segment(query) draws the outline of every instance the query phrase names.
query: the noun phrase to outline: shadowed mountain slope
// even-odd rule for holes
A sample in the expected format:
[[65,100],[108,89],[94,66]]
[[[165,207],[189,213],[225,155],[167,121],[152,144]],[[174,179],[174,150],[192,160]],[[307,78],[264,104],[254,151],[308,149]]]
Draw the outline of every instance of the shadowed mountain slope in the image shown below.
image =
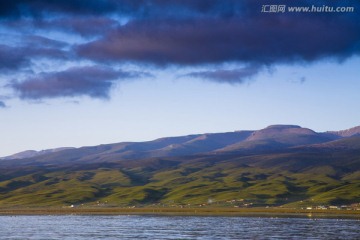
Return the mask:
[[[360,202],[360,136],[338,137],[334,141],[332,136],[296,126],[282,126],[276,125],[257,131],[245,131],[226,133],[193,135],[181,137],[165,138],[139,143],[121,143],[71,149],[67,149],[30,158],[6,160],[0,161],[0,206],[62,206],[72,204],[90,206],[101,204],[105,206],[121,206],[159,204],[163,206],[182,205],[216,204],[216,206],[250,206],[279,205],[294,206],[351,204]],[[248,144],[249,148],[240,150],[241,144]],[[255,147],[260,143],[264,144],[259,148]]]
[[[174,137],[162,138],[151,141],[143,142],[127,142],[77,148],[70,148],[49,150],[45,150],[29,154],[17,154],[3,158],[15,164],[55,163],[58,164],[70,162],[82,162],[86,163],[97,162],[104,162],[124,160],[129,160],[158,157],[185,156],[196,154],[231,152],[237,152],[250,153],[256,151],[275,151],[290,147],[305,145],[326,143],[337,139],[342,138],[339,134],[317,133],[309,129],[294,125],[273,125],[257,131],[239,131],[223,133],[202,134]],[[350,130],[338,131],[346,133],[347,136],[356,135],[358,131]],[[22,161],[18,161],[19,158],[23,158]],[[15,158],[10,161],[11,157]]]

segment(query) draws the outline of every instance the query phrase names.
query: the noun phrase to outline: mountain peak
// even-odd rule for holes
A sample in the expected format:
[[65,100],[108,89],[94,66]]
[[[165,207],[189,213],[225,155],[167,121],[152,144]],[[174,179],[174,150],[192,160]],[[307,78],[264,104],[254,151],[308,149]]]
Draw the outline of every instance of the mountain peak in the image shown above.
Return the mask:
[[270,135],[271,136],[275,136],[279,134],[285,134],[283,133],[294,134],[312,134],[316,133],[312,130],[307,128],[303,128],[297,125],[282,125],[278,124],[280,125],[271,125],[265,128],[254,132],[253,135],[261,135],[265,134],[266,136]]
[[247,141],[252,141],[269,140],[278,142],[284,144],[289,144],[293,143],[294,145],[301,144],[305,144],[326,141],[321,136],[312,130],[307,128],[303,128],[299,126],[295,125],[272,125],[263,129],[253,132],[249,138],[247,138]]
[[301,128],[300,126],[296,125],[279,124],[278,124],[274,125],[271,125],[265,128],[266,129],[280,129],[278,130],[293,128]]

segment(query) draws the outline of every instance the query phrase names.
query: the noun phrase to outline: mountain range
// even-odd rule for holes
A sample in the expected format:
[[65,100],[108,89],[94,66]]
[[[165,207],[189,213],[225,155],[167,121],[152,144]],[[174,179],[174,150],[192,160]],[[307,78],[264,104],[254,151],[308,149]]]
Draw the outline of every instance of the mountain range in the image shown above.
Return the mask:
[[2,158],[0,162],[0,204],[7,206],[46,206],[76,204],[105,204],[111,206],[122,206],[144,204],[207,204],[211,203],[241,205],[281,205],[296,206],[314,204],[347,204],[360,202],[360,126],[341,131],[331,131],[319,133],[309,129],[294,125],[273,125],[260,130],[251,130],[222,133],[214,133],[162,138],[145,142],[126,142],[78,148],[62,148],[39,151],[26,151]]
[[221,133],[200,134],[184,136],[162,138],[151,141],[143,142],[125,142],[95,146],[76,148],[66,147],[39,151],[29,150],[5,157],[1,158],[2,160],[27,159],[31,159],[31,162],[58,162],[76,161],[93,162],[132,159],[138,159],[156,157],[165,157],[190,155],[204,153],[245,152],[282,149],[297,146],[324,143],[347,137],[360,136],[360,126],[341,131],[331,131],[323,133],[318,133],[306,128],[294,125],[273,125],[257,131],[240,131]]

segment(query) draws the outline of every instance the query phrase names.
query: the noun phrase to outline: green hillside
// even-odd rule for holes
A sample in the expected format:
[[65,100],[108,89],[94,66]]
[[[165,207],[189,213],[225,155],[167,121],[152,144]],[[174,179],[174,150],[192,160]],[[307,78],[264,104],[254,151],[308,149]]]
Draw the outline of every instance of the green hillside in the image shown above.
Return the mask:
[[[1,159],[0,164],[0,206],[7,207],[20,206],[67,206],[71,205],[100,206],[121,206],[148,205],[171,206],[187,205],[192,206],[206,205],[225,206],[284,206],[335,205],[360,203],[360,139],[357,129],[351,131],[320,133],[293,125],[274,125],[258,131],[242,131],[226,133],[203,134],[165,138],[140,143],[128,142],[87,147],[49,150],[38,152],[28,151]],[[351,133],[352,137],[342,137]]]
[[[79,205],[92,206],[96,205],[105,206],[125,206],[158,204],[162,206],[183,205],[197,206],[205,204],[219,206],[282,206],[335,205],[356,203],[360,202],[360,149],[355,148],[360,138],[356,138],[332,143],[332,149],[327,146],[318,147],[287,149],[259,154],[255,152],[247,154],[225,153],[213,153],[180,157],[151,158],[135,160],[123,160],[107,162],[73,164],[69,163],[56,165],[46,164],[11,165],[7,162],[0,165],[0,206],[4,207],[17,206],[60,206]],[[348,149],[344,145],[353,146]]]

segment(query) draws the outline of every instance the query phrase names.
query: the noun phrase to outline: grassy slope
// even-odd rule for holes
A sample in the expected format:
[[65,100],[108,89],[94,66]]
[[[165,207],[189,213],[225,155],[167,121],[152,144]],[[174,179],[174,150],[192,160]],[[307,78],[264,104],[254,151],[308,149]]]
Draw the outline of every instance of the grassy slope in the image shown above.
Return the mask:
[[344,204],[360,202],[360,153],[355,151],[339,150],[335,152],[297,152],[277,153],[247,156],[226,155],[179,158],[135,160],[109,164],[77,165],[48,168],[34,167],[26,167],[9,171],[1,169],[2,174],[0,179],[0,206],[60,206],[74,204],[96,205],[101,204],[116,206],[160,203],[168,205],[181,204],[188,204],[195,205],[209,203],[217,206],[228,205],[242,205],[250,203],[254,205],[272,205],[305,206],[319,204]]

